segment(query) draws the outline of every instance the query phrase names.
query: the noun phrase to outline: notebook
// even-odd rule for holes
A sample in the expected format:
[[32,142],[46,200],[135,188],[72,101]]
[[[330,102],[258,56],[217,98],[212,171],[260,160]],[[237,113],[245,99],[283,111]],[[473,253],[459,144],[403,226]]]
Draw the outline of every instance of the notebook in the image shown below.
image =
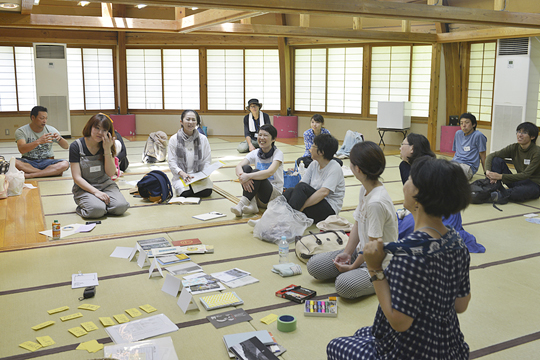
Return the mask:
[[221,293],[209,296],[201,297],[200,300],[202,304],[206,310],[211,310],[225,307],[232,306],[240,305],[244,303],[236,294],[235,292],[224,292],[226,293]]
[[227,215],[222,213],[213,211],[205,214],[202,214],[193,216],[193,218],[204,221],[221,217],[225,217]]

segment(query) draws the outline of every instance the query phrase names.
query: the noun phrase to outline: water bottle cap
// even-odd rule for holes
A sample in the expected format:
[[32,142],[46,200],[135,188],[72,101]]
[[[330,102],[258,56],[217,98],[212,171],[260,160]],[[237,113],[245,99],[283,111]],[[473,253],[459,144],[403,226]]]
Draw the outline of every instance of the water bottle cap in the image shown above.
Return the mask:
[[286,236],[282,236],[281,238],[282,240],[286,240]]

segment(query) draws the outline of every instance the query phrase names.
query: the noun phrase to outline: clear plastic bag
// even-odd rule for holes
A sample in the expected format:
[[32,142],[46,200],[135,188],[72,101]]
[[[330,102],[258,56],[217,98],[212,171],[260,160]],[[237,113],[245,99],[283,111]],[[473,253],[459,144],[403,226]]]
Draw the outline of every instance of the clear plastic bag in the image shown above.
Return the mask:
[[279,196],[270,202],[262,217],[257,223],[254,228],[253,233],[255,237],[268,242],[276,243],[281,239],[282,235],[286,237],[289,243],[294,242],[295,236],[302,236],[307,228],[313,224],[313,220],[309,218],[303,213],[292,208],[283,196]]
[[8,196],[14,196],[21,195],[23,190],[25,179],[23,171],[17,170],[15,166],[16,158],[12,157],[10,161],[10,165],[9,169],[6,174],[6,179],[9,183]]

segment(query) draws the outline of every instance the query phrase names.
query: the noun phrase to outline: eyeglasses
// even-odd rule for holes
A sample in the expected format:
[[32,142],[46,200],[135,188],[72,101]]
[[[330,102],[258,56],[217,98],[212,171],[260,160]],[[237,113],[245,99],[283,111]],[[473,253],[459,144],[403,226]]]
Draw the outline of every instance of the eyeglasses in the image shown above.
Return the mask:
[[408,146],[411,144],[405,143],[401,143],[401,146]]
[[521,135],[528,135],[528,133],[524,131],[516,131],[517,136],[518,134]]

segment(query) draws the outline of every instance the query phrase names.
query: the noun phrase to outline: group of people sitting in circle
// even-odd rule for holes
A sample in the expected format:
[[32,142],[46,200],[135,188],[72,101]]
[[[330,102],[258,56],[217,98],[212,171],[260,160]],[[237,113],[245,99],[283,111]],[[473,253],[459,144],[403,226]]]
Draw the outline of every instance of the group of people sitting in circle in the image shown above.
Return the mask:
[[[387,161],[381,147],[370,141],[356,143],[350,152],[350,169],[361,185],[358,204],[353,214],[354,222],[347,246],[342,250],[314,255],[307,263],[308,274],[321,281],[334,281],[338,296],[352,299],[376,293],[379,304],[373,325],[359,329],[353,336],[337,338],[328,343],[327,354],[329,359],[427,358],[448,359],[468,359],[469,349],[460,330],[457,314],[465,311],[471,298],[469,275],[470,255],[464,237],[460,212],[469,205],[471,198],[469,181],[482,163],[487,180],[501,184],[493,201],[523,201],[540,197],[540,148],[535,145],[539,129],[532,123],[521,123],[517,129],[517,142],[486,157],[485,136],[476,130],[476,117],[463,113],[454,143],[455,156],[453,161],[437,159],[424,135],[410,133],[400,146],[401,163],[399,167],[403,188],[405,215],[398,219],[393,202],[382,180]],[[251,99],[247,108],[250,112],[244,119],[245,141],[237,149],[248,153],[235,169],[242,191],[240,201],[230,209],[237,216],[256,214],[278,196],[284,196],[291,207],[317,222],[340,212],[345,194],[345,183],[340,163],[334,157],[339,143],[324,126],[323,116],[313,115],[310,128],[304,134],[306,151],[300,159],[307,169],[300,182],[284,192],[283,152],[276,146],[277,130],[270,122],[257,99]],[[47,110],[38,107],[31,115],[31,124],[17,130],[17,144],[23,156],[16,165],[30,177],[60,175],[70,164],[74,182],[73,191],[77,214],[85,218],[98,218],[107,214],[122,215],[130,206],[111,177],[115,174],[115,156],[117,152],[113,122],[109,116],[101,113],[92,116],[83,129],[83,136],[69,145],[69,162],[51,159],[53,141],[66,149],[68,144],[53,127],[47,125]],[[212,192],[212,181],[208,179],[186,186],[192,175],[210,165],[211,151],[208,139],[198,130],[199,114],[191,109],[181,114],[181,128],[169,139],[168,162],[173,178],[172,185],[177,196],[209,197]],[[504,158],[512,158],[516,173],[509,171]]]

